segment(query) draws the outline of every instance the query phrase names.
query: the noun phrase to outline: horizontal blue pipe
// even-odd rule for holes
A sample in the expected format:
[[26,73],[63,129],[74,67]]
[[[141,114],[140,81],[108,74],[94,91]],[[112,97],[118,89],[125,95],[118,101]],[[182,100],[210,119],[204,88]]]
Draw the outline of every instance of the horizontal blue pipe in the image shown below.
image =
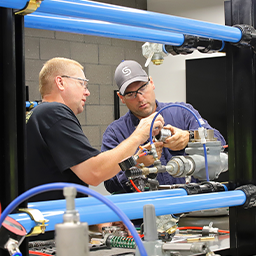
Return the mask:
[[66,1],[46,0],[41,3],[41,5],[38,10],[43,13],[55,14],[60,15],[77,17],[104,21],[147,28],[151,28],[182,33],[185,34],[206,37],[227,41],[234,42],[240,41],[242,35],[241,31],[237,28],[201,21],[152,12],[125,7],[123,8],[118,8],[114,5],[104,4],[94,4],[94,2],[84,0],[82,1]]
[[3,7],[8,8],[19,9],[23,9],[28,1],[26,0],[11,0],[13,1],[7,0],[1,0],[0,2],[0,6]]
[[[121,7],[102,3],[102,4],[84,0],[69,1],[49,0],[45,0],[41,4],[37,11],[49,14],[82,18],[106,21],[108,22],[147,28],[170,31],[191,35],[216,39],[236,43],[240,41],[242,36],[240,29],[233,27],[212,23],[164,14],[125,7]],[[0,2],[0,6],[11,8],[20,8],[21,0],[14,0],[10,1],[4,0]],[[24,0],[23,2],[25,6],[26,1]]]
[[[153,200],[153,199],[169,197],[183,196],[187,195],[187,193],[185,189],[175,189],[171,190],[167,190],[151,191],[140,193],[129,193],[114,195],[104,196],[114,203],[143,200]],[[33,208],[37,209],[41,211],[48,211],[60,209],[62,210],[65,209],[66,205],[66,200],[64,199],[62,200],[55,200],[38,202],[34,202],[28,203],[28,208]],[[77,198],[75,199],[75,203],[76,207],[86,207],[101,204],[103,203],[101,202],[95,198],[91,197],[86,197],[88,198]]]
[[121,219],[130,231],[135,241],[141,256],[146,256],[147,254],[142,242],[139,236],[131,222],[129,218],[114,204],[106,198],[97,192],[90,189],[84,186],[72,183],[64,183],[58,182],[60,183],[52,183],[46,184],[32,188],[26,191],[13,200],[4,210],[1,214],[0,219],[0,228],[3,222],[10,212],[12,212],[18,205],[32,197],[38,194],[49,191],[58,190],[62,190],[66,187],[74,187],[78,192],[92,196],[96,198],[109,207],[113,211],[115,212],[117,216]]
[[[202,210],[242,205],[246,202],[246,197],[244,192],[240,190],[236,190],[232,191],[186,196],[181,196],[166,198],[162,198],[124,202],[116,203],[115,205],[126,214],[129,219],[136,219],[143,218],[143,206],[147,204],[153,204],[155,207],[156,216]],[[120,221],[119,217],[104,205],[93,205],[95,206],[81,207],[75,207],[79,212],[81,221],[86,222],[90,225],[116,221]],[[42,212],[45,218],[49,220],[46,231],[54,230],[55,224],[62,222],[63,216],[65,209],[57,209],[59,210]],[[8,215],[24,226],[24,227],[28,232],[34,225],[34,223],[27,214],[23,213],[21,214],[14,214]]]
[[95,36],[109,37],[114,38],[147,42],[166,44],[177,46],[183,45],[184,40],[184,36],[181,34],[151,29],[130,26],[100,21],[95,20],[83,19],[72,18],[64,16],[54,16],[40,13],[36,13],[25,16],[25,27],[31,28],[42,29],[72,33],[85,34]]
[[[1,0],[0,2],[0,6],[8,8],[18,9],[22,9],[24,8],[26,4],[29,0]],[[114,5],[107,4],[103,4],[99,2],[95,2],[95,6],[103,6],[107,5],[112,6]],[[127,8],[125,7],[115,5],[114,7],[120,9]],[[69,2],[81,2],[84,0],[71,0]]]
[[38,103],[37,102],[33,102],[31,103],[30,101],[26,101],[26,108],[30,107],[32,103],[34,107],[38,105]]

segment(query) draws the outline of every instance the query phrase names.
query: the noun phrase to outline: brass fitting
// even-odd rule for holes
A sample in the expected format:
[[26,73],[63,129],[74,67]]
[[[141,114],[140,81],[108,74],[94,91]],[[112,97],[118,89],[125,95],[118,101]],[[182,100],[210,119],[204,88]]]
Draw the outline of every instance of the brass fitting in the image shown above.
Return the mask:
[[28,236],[33,236],[38,235],[44,233],[47,225],[46,222],[50,221],[46,219],[45,219],[43,215],[39,210],[30,208],[23,208],[19,209],[20,212],[24,212],[28,214],[30,217],[36,224],[30,231],[27,235]]
[[27,2],[26,6],[22,9],[16,12],[15,11],[15,15],[24,15],[22,16],[35,12],[40,5],[43,0],[31,0]]

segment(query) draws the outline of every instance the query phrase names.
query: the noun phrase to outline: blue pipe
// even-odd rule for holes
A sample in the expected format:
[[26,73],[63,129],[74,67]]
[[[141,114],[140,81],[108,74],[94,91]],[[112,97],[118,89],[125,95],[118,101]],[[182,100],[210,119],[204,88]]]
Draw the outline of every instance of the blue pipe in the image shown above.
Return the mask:
[[[115,205],[124,212],[129,219],[136,219],[143,218],[143,205],[152,204],[155,206],[155,211],[157,216],[169,214],[174,214],[193,211],[225,207],[229,207],[243,205],[246,200],[246,194],[241,190],[231,191],[214,193],[195,195],[160,198],[156,199],[141,200],[125,202],[120,202]],[[79,212],[81,221],[86,222],[90,225],[101,223],[111,222],[120,220],[119,217],[104,205],[93,205],[95,206],[81,207],[75,207]],[[54,230],[54,224],[61,223],[64,210],[57,209],[56,211],[47,211],[42,213],[45,218],[49,220],[46,231]],[[23,225],[28,232],[34,225],[34,223],[26,213],[20,214],[11,214],[10,216]]]
[[26,101],[26,108],[30,107],[31,105],[32,103],[34,107],[38,105],[38,104],[39,103],[35,102]]
[[[153,139],[152,135],[153,129],[153,125],[155,121],[155,120],[160,113],[164,110],[170,107],[180,107],[185,109],[189,111],[194,116],[198,123],[199,127],[203,127],[202,126],[200,122],[200,121],[194,112],[188,108],[182,105],[178,104],[170,104],[158,111],[158,112],[154,117],[151,124],[150,131],[150,142],[151,146],[153,143]],[[209,180],[208,163],[207,156],[207,152],[205,143],[203,143],[204,155],[205,160],[205,164],[206,176],[208,182]]]
[[26,0],[11,0],[13,1],[7,0],[1,0],[0,5],[2,7],[16,9],[23,9],[28,1]]
[[[69,1],[49,0],[44,0],[37,10],[42,13],[66,16],[106,21],[108,22],[147,28],[169,31],[209,38],[236,43],[240,41],[242,37],[242,33],[240,29],[233,27],[207,22],[158,13],[154,12],[135,9],[134,8],[122,7],[102,3],[102,4],[84,0]],[[15,0],[10,1],[8,0],[3,0],[0,4],[2,7],[13,8],[23,8],[27,1]]]
[[24,21],[24,25],[29,28],[44,29],[65,32],[73,33],[84,34],[95,36],[109,37],[114,38],[139,41],[165,44],[177,46],[181,46],[184,42],[184,36],[180,34],[157,30],[130,26],[117,24],[95,20],[83,19],[71,18],[63,16],[51,16],[47,14],[39,13],[29,15],[25,16]]
[[[185,189],[181,188],[182,189],[163,190],[143,192],[144,193],[127,193],[123,194],[113,195],[106,196],[107,199],[116,204],[117,203],[133,201],[144,200],[153,200],[159,198],[182,196],[188,195]],[[34,202],[28,203],[28,208],[34,208],[39,210],[40,211],[48,211],[60,209],[65,209],[66,204],[66,200],[62,199],[64,200],[55,200],[38,202]],[[101,202],[97,199],[92,197],[89,197],[85,198],[77,198],[75,199],[75,203],[76,207],[86,207],[101,204]]]
[[137,245],[139,251],[142,256],[147,254],[142,242],[130,220],[127,217],[119,208],[110,201],[97,192],[90,189],[84,186],[76,184],[70,183],[50,183],[52,184],[47,184],[36,187],[29,190],[25,192],[12,201],[5,209],[2,213],[0,219],[0,229],[4,220],[10,212],[11,212],[20,204],[31,197],[36,195],[40,193],[55,190],[61,190],[65,187],[75,187],[77,191],[81,193],[90,195],[96,198],[108,206],[111,210],[115,212],[115,213],[124,223],[130,231]]

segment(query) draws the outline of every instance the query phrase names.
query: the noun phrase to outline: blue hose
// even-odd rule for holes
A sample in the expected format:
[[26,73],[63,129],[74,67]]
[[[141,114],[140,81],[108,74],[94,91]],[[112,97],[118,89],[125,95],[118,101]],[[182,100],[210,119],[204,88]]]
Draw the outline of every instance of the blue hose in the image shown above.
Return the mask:
[[84,186],[76,184],[70,183],[51,183],[49,184],[42,185],[31,189],[25,192],[12,201],[5,209],[2,213],[0,219],[0,227],[5,219],[8,215],[10,213],[20,204],[31,197],[36,195],[40,193],[55,190],[60,190],[64,188],[65,187],[75,187],[78,192],[85,194],[87,194],[96,198],[106,205],[115,212],[124,223],[130,231],[133,236],[136,243],[140,252],[141,256],[147,256],[147,253],[141,240],[135,228],[132,224],[128,217],[114,204],[107,198],[103,196],[97,192],[90,189]]
[[[189,111],[189,112],[193,114],[197,121],[199,125],[199,127],[203,127],[202,126],[200,122],[200,121],[194,112],[188,108],[182,105],[178,104],[170,104],[164,107],[160,110],[159,111],[154,117],[151,124],[150,131],[150,143],[152,146],[153,142],[152,134],[153,130],[153,125],[156,118],[161,112],[167,108],[172,107],[181,107]],[[204,152],[205,162],[206,176],[208,182],[209,180],[208,164],[207,155],[206,146],[204,142],[203,144]]]

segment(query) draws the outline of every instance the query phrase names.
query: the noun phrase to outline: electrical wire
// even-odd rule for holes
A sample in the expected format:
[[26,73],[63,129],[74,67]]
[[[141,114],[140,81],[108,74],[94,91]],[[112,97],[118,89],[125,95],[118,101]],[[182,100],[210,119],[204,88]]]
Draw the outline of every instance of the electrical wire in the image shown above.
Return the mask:
[[87,194],[96,198],[105,204],[117,214],[119,218],[123,221],[126,226],[130,231],[133,236],[141,255],[142,256],[147,256],[147,253],[141,240],[130,220],[116,205],[107,198],[103,196],[97,192],[90,189],[84,186],[72,183],[48,183],[50,184],[46,184],[39,186],[35,187],[25,192],[12,201],[5,209],[2,213],[1,217],[0,218],[0,226],[1,228],[3,222],[9,213],[10,213],[20,204],[24,201],[29,199],[31,197],[41,193],[44,192],[55,190],[61,190],[65,187],[75,187],[78,192],[85,194]]
[[[151,124],[150,131],[150,143],[152,146],[153,142],[152,136],[153,130],[153,125],[156,118],[162,111],[170,107],[179,107],[183,108],[187,110],[191,113],[193,114],[196,119],[198,123],[199,127],[203,127],[202,126],[200,122],[200,121],[194,112],[188,108],[182,105],[178,104],[169,104],[158,111],[158,112],[154,117]],[[205,162],[206,178],[208,182],[209,180],[208,163],[207,156],[207,152],[205,143],[203,143],[204,152]]]

